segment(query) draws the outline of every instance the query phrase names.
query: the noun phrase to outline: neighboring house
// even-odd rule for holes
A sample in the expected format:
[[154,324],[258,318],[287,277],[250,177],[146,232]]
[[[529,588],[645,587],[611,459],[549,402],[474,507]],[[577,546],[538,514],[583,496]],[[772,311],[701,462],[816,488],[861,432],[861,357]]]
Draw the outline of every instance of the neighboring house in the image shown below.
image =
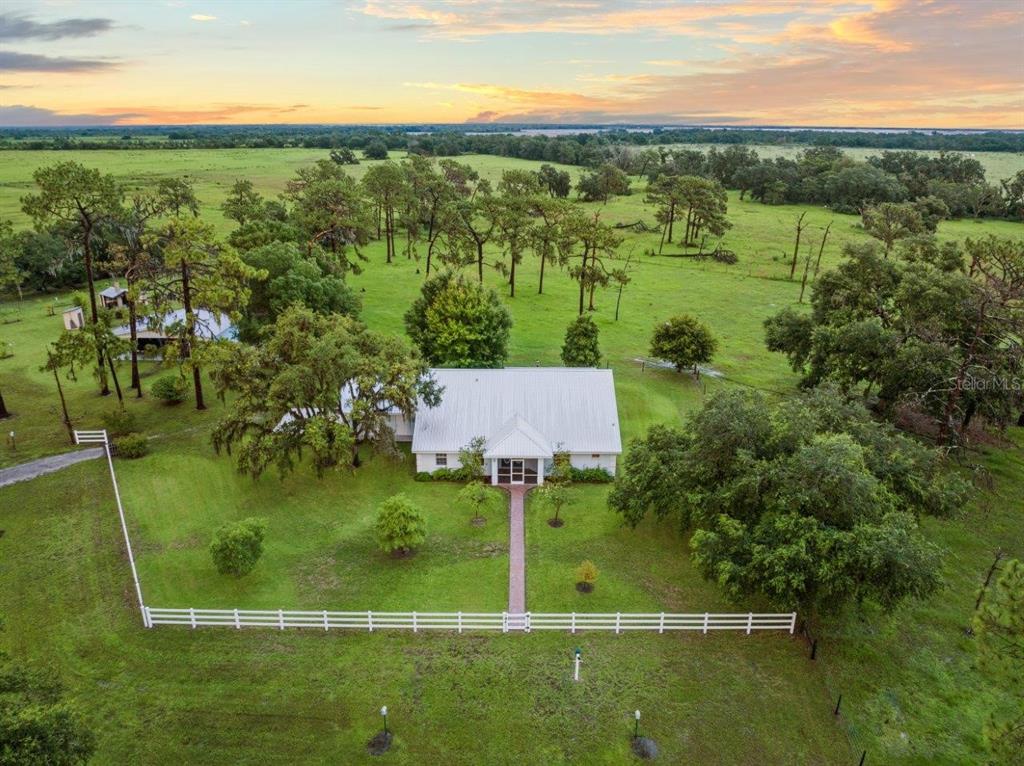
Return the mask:
[[126,307],[128,298],[128,289],[119,286],[116,282],[99,293],[103,308],[112,309]]
[[[161,347],[169,341],[177,338],[178,330],[185,320],[184,308],[166,313],[158,323],[146,318],[139,318],[135,321],[139,351],[148,346]],[[227,315],[213,313],[199,308],[195,311],[196,321],[196,334],[201,340],[234,340],[238,337],[236,331]],[[130,338],[130,325],[124,325],[113,329],[114,335],[126,339]]]
[[494,369],[431,369],[431,375],[443,389],[441,404],[432,409],[421,404],[411,424],[399,413],[391,413],[397,440],[411,441],[417,472],[432,472],[440,468],[459,469],[459,451],[477,437],[484,437],[485,474],[492,484],[540,484],[551,471],[555,453],[567,453],[574,468],[602,468],[614,475],[618,456],[622,451],[613,376],[611,369],[538,367]]

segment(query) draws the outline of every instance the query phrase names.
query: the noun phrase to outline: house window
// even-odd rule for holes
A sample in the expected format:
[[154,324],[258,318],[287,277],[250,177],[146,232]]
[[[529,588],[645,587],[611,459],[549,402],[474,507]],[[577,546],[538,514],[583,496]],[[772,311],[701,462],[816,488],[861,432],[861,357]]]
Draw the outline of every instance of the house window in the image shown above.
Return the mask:
[[435,455],[435,462],[437,467],[447,467],[447,454],[443,453],[439,453]]
[[598,453],[594,453],[590,456],[595,459],[596,459],[601,457],[602,456]]

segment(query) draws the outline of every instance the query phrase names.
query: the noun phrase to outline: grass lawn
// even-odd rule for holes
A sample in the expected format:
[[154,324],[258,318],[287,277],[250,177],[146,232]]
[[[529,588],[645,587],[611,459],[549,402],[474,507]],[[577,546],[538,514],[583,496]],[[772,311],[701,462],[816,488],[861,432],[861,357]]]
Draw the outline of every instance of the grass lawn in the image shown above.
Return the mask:
[[[855,763],[861,748],[869,749],[868,764],[961,764],[982,762],[981,724],[991,710],[1010,704],[1014,689],[977,671],[968,626],[977,588],[997,547],[1024,557],[1024,437],[1018,428],[1007,443],[976,455],[990,480],[959,518],[926,523],[927,535],[946,549],[946,588],[933,598],[885,616],[868,610],[832,617],[820,627],[819,663],[807,662],[801,643],[782,636],[589,636],[467,637],[212,631],[140,630],[130,608],[132,594],[103,470],[91,463],[31,483],[0,489],[0,607],[10,625],[0,642],[66,677],[101,736],[101,762],[356,760],[382,703],[395,711],[400,746],[393,762],[617,763],[627,760],[628,711],[641,707],[667,762],[768,763]],[[414,483],[411,468],[372,459],[354,476],[245,479],[209,447],[208,432],[223,405],[210,396],[210,411],[165,407],[150,398],[127,401],[155,446],[152,456],[118,463],[148,601],[159,606],[257,606],[269,608],[502,609],[506,585],[506,518],[497,508],[479,530],[454,503],[456,485]],[[786,395],[797,381],[782,357],[763,348],[763,319],[798,300],[800,282],[788,280],[795,219],[807,211],[805,239],[815,253],[823,227],[834,220],[822,266],[838,263],[842,243],[867,240],[857,218],[806,206],[765,206],[732,196],[725,244],[740,256],[734,267],[642,253],[658,243],[655,234],[627,235],[621,251],[635,253],[636,265],[616,322],[614,292],[598,291],[595,315],[606,363],[614,369],[622,433],[627,441],[654,423],[677,423],[716,388],[739,385]],[[566,526],[553,530],[533,502],[527,505],[527,601],[532,611],[703,610],[740,609],[694,571],[685,539],[664,524],[624,530],[605,506],[606,486],[586,486],[565,513]],[[13,214],[34,166],[72,156],[142,184],[166,174],[191,173],[210,220],[229,230],[215,207],[235,177],[252,177],[264,192],[278,191],[297,166],[327,154],[317,150],[221,150],[205,152],[3,152],[0,216]],[[0,339],[13,341],[16,355],[0,362],[0,388],[16,417],[3,425],[18,432],[18,450],[0,449],[0,466],[67,449],[52,379],[39,372],[44,344],[59,334],[61,317],[45,315],[50,296],[5,306]],[[557,364],[564,328],[576,315],[574,284],[553,269],[538,296],[536,259],[528,254],[519,272],[509,364]],[[681,311],[707,322],[720,343],[712,366],[725,377],[699,380],[642,365],[653,323]],[[363,319],[374,330],[402,334],[402,316],[423,278],[421,262],[400,258],[386,267],[382,246],[372,244],[364,273],[350,280],[363,299]],[[409,493],[426,511],[430,538],[419,555],[401,561],[384,558],[373,547],[372,524],[377,503],[399,490]],[[250,578],[222,578],[213,571],[205,546],[221,522],[251,515],[265,516],[270,524],[266,555]],[[76,427],[95,427],[115,402],[97,397],[95,382],[86,375],[66,388]],[[614,224],[654,220],[638,193],[590,208]],[[943,222],[939,236],[1024,235],[1024,225],[1004,222]],[[588,557],[602,570],[594,594],[576,593],[574,568]],[[581,643],[591,686],[567,684],[570,649]],[[493,157],[467,157],[483,174],[497,178],[502,167],[539,165]],[[838,726],[831,717],[830,701],[842,693],[844,715]],[[499,274],[487,272],[486,282],[504,291]]]
[[[547,523],[552,514],[532,493],[527,496],[526,524],[527,532],[527,605],[533,611],[614,612],[618,611],[661,612],[747,611],[743,606],[731,603],[711,584],[702,580],[686,553],[687,543],[671,525],[645,521],[635,531],[623,526],[620,517],[606,507],[607,485],[579,485],[573,488],[574,501],[561,514],[565,526],[554,528]],[[585,595],[576,590],[575,569],[583,559],[590,559],[598,567],[599,575],[594,591]]]
[[[215,455],[203,433],[155,441],[153,454],[138,460],[117,462],[126,513],[131,520],[139,570],[147,603],[153,606],[218,608],[375,610],[380,611],[502,611],[507,605],[508,549],[507,499],[496,489],[483,527],[470,524],[472,513],[456,503],[457,484],[414,482],[411,456],[404,450],[402,462],[371,456],[356,473],[343,468],[318,481],[306,469],[281,481],[275,473],[254,481],[237,473],[229,457]],[[264,517],[268,524],[264,555],[251,575],[241,578],[222,576],[214,569],[207,545],[219,525],[253,515]],[[427,540],[416,554],[400,560],[378,551],[374,527],[379,503],[400,491],[421,507],[427,523]]]
[[[0,540],[0,611],[8,620],[0,641],[5,649],[63,679],[98,736],[97,764],[150,763],[358,763],[531,764],[630,763],[631,710],[643,710],[643,732],[659,742],[661,762],[847,764],[855,757],[830,712],[830,701],[815,665],[807,660],[803,643],[784,634],[685,636],[536,633],[515,636],[388,633],[143,629],[138,622],[108,479],[100,463],[86,463],[45,478],[0,490],[3,536]],[[365,755],[365,743],[381,725],[377,709],[387,703],[398,742],[383,760]],[[578,645],[584,653],[583,681],[571,681],[571,651]]]

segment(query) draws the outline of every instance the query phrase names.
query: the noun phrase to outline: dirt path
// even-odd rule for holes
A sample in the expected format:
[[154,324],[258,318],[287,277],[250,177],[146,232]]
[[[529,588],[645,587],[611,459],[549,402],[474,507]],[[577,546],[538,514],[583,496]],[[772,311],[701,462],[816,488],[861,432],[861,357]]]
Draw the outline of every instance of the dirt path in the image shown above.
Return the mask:
[[103,447],[95,447],[41,458],[8,468],[0,469],[0,487],[36,478],[40,476],[55,472],[72,465],[82,462],[102,457],[105,453]]

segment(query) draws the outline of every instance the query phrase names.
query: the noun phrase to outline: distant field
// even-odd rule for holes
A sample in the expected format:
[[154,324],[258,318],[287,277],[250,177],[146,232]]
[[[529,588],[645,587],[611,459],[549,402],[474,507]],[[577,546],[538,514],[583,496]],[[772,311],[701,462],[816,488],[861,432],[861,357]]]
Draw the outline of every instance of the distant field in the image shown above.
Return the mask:
[[[1011,177],[1017,172],[1024,169],[1024,154],[1007,152],[961,152],[979,161],[984,167],[988,181],[997,185],[1003,179]],[[800,145],[785,146],[771,145],[749,145],[763,158],[770,158],[780,157],[793,158],[808,147]],[[878,149],[841,147],[843,152],[858,160],[864,160],[871,155],[880,155],[884,150]],[[688,145],[674,145],[686,148],[697,148],[706,152],[713,146],[721,151],[724,145],[700,144],[690,144]],[[937,156],[940,152],[932,150],[915,150],[919,153],[929,156]]]

